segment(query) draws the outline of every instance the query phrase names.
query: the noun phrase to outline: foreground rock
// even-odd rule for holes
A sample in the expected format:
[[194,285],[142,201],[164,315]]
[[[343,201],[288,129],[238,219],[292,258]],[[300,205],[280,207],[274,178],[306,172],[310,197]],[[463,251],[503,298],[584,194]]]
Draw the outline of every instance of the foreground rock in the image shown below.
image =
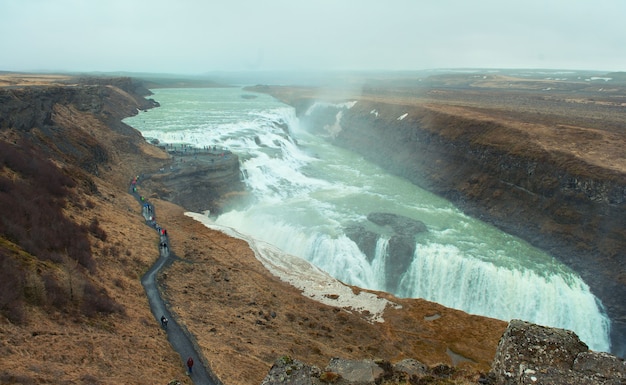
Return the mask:
[[388,257],[385,261],[385,291],[396,292],[400,281],[398,277],[408,269],[413,259],[416,245],[416,237],[421,233],[427,231],[426,225],[422,222],[401,215],[390,213],[374,212],[367,215],[367,222],[353,225],[344,229],[347,236],[354,241],[365,255],[370,263],[375,259],[379,242],[383,239],[387,239],[387,249]]
[[582,385],[621,384],[626,384],[626,362],[622,359],[616,357],[609,354],[589,351],[587,345],[580,341],[575,333],[562,329],[545,327],[518,320],[512,320],[500,341],[492,367],[491,374],[496,385],[551,384],[555,385],[578,384]]
[[353,360],[338,358],[332,358],[327,366],[322,370],[315,366],[311,366],[287,356],[283,356],[276,361],[261,385],[318,385],[330,383],[340,385],[360,385],[422,383],[427,384],[439,381],[445,381],[450,384],[460,383],[470,380],[475,380],[475,376],[468,378],[466,373],[457,370],[447,365],[436,365],[430,368],[421,362],[411,359],[405,359],[395,364],[388,361],[367,359],[361,360]]

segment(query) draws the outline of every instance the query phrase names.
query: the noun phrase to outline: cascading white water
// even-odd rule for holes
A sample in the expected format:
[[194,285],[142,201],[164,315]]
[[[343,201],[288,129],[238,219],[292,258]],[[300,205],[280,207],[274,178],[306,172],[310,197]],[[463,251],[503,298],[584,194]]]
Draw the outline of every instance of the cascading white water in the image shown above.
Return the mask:
[[[377,239],[377,241],[374,258],[371,262],[373,275],[376,277],[386,277],[386,266],[388,254],[389,238],[384,236],[382,236]],[[377,279],[375,283],[377,286],[370,287],[371,289],[380,290],[385,290],[386,288],[381,286],[382,282],[383,283],[381,279]]]
[[355,154],[336,147],[300,128],[293,109],[263,94],[253,98],[241,98],[242,89],[167,89],[155,91],[155,99],[161,103],[161,107],[125,120],[149,138],[156,138],[163,142],[226,147],[239,155],[247,176],[246,182],[256,202],[244,210],[227,212],[215,219],[215,223],[232,228],[250,237],[272,244],[284,252],[307,260],[343,282],[376,290],[388,287],[385,281],[388,237],[378,239],[375,258],[370,262],[355,243],[344,234],[346,226],[364,222],[370,212],[387,212],[401,215],[424,222],[429,230],[416,236],[416,250],[409,268],[397,280],[399,284],[398,296],[423,298],[472,313],[507,320],[518,318],[545,325],[566,328],[574,331],[594,350],[609,351],[609,322],[600,305],[581,278],[548,255],[518,239],[465,215],[448,202],[384,171]]
[[[555,324],[570,330],[593,330],[604,322],[602,314],[598,313],[598,304],[586,285],[579,279],[570,275],[551,274],[543,276],[532,270],[510,269],[464,256],[462,252],[453,246],[427,245],[418,245],[411,268],[402,278],[400,295],[411,297],[422,297],[476,314],[487,314],[494,318],[507,319],[514,313],[540,324]],[[593,333],[588,333],[587,337],[593,337]]]

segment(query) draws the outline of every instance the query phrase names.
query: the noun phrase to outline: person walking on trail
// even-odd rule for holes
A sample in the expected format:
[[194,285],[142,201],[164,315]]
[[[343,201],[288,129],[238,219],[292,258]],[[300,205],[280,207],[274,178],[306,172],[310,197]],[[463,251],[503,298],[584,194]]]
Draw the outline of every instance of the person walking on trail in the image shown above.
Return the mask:
[[162,327],[165,329],[167,329],[168,321],[168,319],[163,315],[162,314],[161,321]]
[[192,357],[189,357],[187,361],[188,372],[190,376],[192,374],[192,370],[194,362]]

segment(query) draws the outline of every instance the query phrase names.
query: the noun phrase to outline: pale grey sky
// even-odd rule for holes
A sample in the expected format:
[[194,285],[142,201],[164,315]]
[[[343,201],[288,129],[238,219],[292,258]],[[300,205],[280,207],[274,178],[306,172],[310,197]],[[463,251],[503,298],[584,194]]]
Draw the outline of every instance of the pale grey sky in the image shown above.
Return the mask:
[[415,70],[439,68],[521,68],[588,69],[612,71],[626,71],[626,0],[316,0],[23,0],[0,0],[0,70],[19,71],[35,70],[160,72],[194,74],[219,70]]

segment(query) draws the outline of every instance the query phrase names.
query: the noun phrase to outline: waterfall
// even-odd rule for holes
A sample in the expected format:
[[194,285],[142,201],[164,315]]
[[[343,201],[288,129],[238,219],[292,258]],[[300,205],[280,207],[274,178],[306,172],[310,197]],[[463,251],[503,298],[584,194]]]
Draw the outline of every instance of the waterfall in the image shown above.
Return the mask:
[[386,268],[388,252],[389,238],[382,236],[377,239],[375,251],[375,256],[371,263],[372,274],[376,277],[376,287],[371,287],[377,290],[387,290],[388,285],[386,285]]
[[583,341],[587,341],[593,350],[608,350],[608,337],[610,326],[608,318],[598,311],[599,304],[586,285],[579,277],[572,275],[553,274],[544,276],[532,271],[506,268],[465,256],[454,246],[417,244],[412,264],[409,270],[402,276],[399,295],[405,297],[418,297],[476,314],[507,320],[515,318],[527,320],[543,325],[563,328],[575,331]]
[[[243,210],[226,212],[213,220],[215,224],[268,244],[275,250],[304,259],[338,280],[349,284],[375,290],[399,287],[393,294],[401,297],[422,298],[471,313],[507,320],[517,318],[540,324],[572,330],[594,350],[609,351],[609,321],[600,304],[580,277],[550,256],[526,243],[478,220],[468,217],[450,203],[368,162],[358,155],[332,145],[318,134],[324,127],[318,127],[315,135],[299,125],[293,109],[265,95],[252,99],[241,99],[241,90],[234,89],[158,89],[154,95],[162,107],[126,120],[148,138],[155,138],[164,143],[184,143],[228,148],[240,157],[246,184],[256,202]],[[389,277],[389,237],[381,236],[377,241],[374,256],[371,261],[345,233],[347,226],[365,223],[370,212],[385,212],[399,214],[425,223],[428,229],[416,239],[415,254],[406,256],[409,268],[399,277]],[[339,129],[340,114],[335,117],[336,128],[330,121],[327,128]],[[317,104],[306,113],[310,114],[329,105]],[[334,105],[338,110],[350,108],[355,104]]]

